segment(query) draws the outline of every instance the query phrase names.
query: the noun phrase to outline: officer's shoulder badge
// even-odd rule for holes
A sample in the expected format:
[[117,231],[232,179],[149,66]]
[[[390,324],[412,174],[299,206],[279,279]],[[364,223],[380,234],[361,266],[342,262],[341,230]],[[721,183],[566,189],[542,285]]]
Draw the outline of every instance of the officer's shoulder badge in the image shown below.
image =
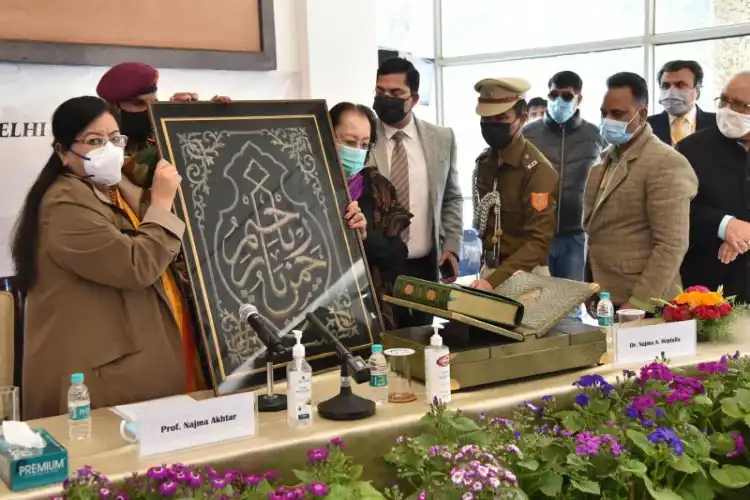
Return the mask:
[[525,167],[527,170],[531,170],[539,164],[538,160],[534,159],[529,155],[528,154],[524,154],[522,158],[522,162]]

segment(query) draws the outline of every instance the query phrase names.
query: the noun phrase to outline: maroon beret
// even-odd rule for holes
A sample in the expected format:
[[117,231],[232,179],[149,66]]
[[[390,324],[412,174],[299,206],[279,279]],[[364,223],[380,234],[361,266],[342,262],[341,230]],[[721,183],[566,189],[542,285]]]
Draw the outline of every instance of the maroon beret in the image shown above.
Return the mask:
[[120,102],[129,100],[139,95],[151,93],[157,91],[158,71],[154,68],[146,64],[137,62],[125,62],[114,66],[107,71],[101,78],[97,86],[97,94],[106,101],[111,102]]

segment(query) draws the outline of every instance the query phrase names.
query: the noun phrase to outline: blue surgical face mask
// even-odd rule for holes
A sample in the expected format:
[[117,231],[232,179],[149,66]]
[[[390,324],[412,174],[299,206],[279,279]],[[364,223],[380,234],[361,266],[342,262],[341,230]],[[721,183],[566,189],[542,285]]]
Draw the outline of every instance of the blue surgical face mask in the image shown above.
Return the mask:
[[603,139],[611,145],[618,146],[626,143],[631,140],[634,134],[627,131],[629,125],[637,115],[637,114],[627,122],[606,118],[603,119],[600,126],[600,132]]
[[570,102],[566,102],[561,96],[549,102],[547,112],[553,120],[559,124],[565,124],[575,113],[578,100],[578,96],[575,96]]
[[338,147],[338,151],[346,177],[351,177],[363,170],[365,161],[367,155],[367,151],[362,149],[352,147],[341,144]]

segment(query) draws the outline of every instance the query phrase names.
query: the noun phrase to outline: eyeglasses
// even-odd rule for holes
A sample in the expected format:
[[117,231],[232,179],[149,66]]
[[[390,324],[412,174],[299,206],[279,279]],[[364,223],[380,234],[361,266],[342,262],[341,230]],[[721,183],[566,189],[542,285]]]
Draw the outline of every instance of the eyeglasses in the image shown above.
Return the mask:
[[548,97],[549,100],[555,100],[559,97],[561,98],[566,102],[571,102],[576,96],[576,94],[569,92],[559,92],[554,90],[549,92]]
[[361,142],[353,140],[339,140],[338,143],[352,148],[368,151],[372,148],[372,143],[368,142]]
[[384,95],[393,98],[397,99],[404,100],[408,99],[411,94],[407,91],[401,89],[397,89],[389,91],[385,91],[381,89],[375,89],[375,96],[382,96]]
[[101,137],[91,137],[86,139],[80,140],[74,140],[73,142],[95,147],[104,145],[109,142],[118,147],[125,147],[128,141],[128,137],[125,135],[116,135],[109,138]]
[[732,100],[727,98],[723,96],[721,96],[714,99],[716,108],[723,108],[728,107],[734,111],[743,114],[750,115],[750,103],[745,102],[736,100]]

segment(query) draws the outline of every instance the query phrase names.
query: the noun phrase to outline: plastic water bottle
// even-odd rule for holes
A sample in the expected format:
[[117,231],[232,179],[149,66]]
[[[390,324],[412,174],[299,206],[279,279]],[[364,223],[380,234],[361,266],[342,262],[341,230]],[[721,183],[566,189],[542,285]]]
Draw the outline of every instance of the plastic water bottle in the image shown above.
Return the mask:
[[382,345],[378,344],[373,344],[371,348],[371,355],[369,359],[370,373],[370,386],[373,399],[377,406],[388,402],[388,368]]
[[84,375],[81,373],[74,373],[71,377],[71,385],[67,393],[69,438],[72,440],[85,440],[91,437],[90,397],[88,389],[84,384]]
[[606,341],[606,353],[601,357],[601,362],[606,363],[611,363],[615,361],[614,326],[614,307],[610,299],[610,294],[607,292],[601,292],[599,301],[596,308],[598,323],[601,330],[605,335]]

